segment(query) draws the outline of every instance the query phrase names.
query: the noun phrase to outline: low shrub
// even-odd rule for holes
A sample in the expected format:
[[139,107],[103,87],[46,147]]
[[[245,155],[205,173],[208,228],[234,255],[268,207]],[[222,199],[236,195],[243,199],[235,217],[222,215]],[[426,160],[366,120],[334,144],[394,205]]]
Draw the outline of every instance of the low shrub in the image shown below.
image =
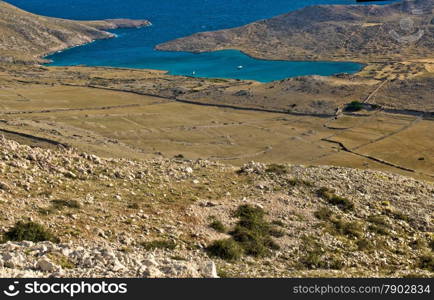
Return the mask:
[[265,213],[263,209],[249,205],[240,205],[236,211],[235,210],[234,216],[243,219],[250,220],[257,219],[261,219],[264,217]]
[[28,241],[37,242],[46,241],[59,242],[59,239],[56,237],[43,226],[39,224],[32,222],[25,222],[19,221],[8,231],[4,235],[4,241]]
[[[263,209],[249,205],[240,205],[233,215],[240,219],[233,230],[228,233],[233,237],[231,239],[218,241],[212,244],[208,250],[212,252],[214,256],[220,253],[222,258],[227,259],[235,259],[233,258],[225,258],[229,256],[225,254],[230,249],[235,250],[233,242],[242,250],[239,256],[243,254],[257,257],[261,257],[269,255],[270,251],[279,249],[279,246],[273,241],[272,237],[282,237],[284,234],[281,230],[277,229],[265,220],[264,219],[265,213]],[[229,248],[226,250],[222,247]]]
[[274,250],[280,247],[272,240],[271,236],[282,236],[283,234],[281,231],[277,230],[263,219],[265,213],[262,209],[246,205],[238,207],[236,214],[240,219],[234,230],[230,233],[235,241],[237,241],[244,250],[247,255],[256,256],[267,256],[270,249]]
[[235,260],[239,259],[242,255],[243,254],[243,250],[237,242],[236,242],[232,239],[227,239],[223,240],[218,240],[213,242],[206,250],[207,251],[209,255],[221,258],[227,260]]

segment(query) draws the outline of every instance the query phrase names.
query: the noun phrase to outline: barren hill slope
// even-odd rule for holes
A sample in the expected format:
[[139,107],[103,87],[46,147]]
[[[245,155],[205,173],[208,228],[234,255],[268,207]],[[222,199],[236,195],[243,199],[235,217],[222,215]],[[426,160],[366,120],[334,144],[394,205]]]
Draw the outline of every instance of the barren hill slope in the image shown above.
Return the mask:
[[[289,165],[267,165],[252,162],[239,168],[204,160],[164,159],[145,160],[107,159],[69,149],[50,150],[26,146],[0,137],[0,240],[7,243],[0,243],[0,277],[20,276],[27,277],[126,277],[216,277],[215,262],[219,276],[254,277],[292,277],[323,276],[331,277],[420,276],[433,276],[434,267],[433,260],[434,241],[432,220],[434,185],[390,173],[334,167],[308,167]],[[245,226],[250,217],[254,223],[252,228]]]
[[111,33],[104,31],[106,29],[113,29],[121,27],[132,27],[145,26],[151,24],[145,20],[114,20],[92,21],[75,21],[41,16],[30,13],[17,8],[3,1],[0,1],[0,61],[7,62],[28,62],[37,61],[40,56],[74,46],[90,42],[96,39],[102,39],[114,37]]
[[[239,49],[252,56],[267,59],[300,60],[344,60],[365,61],[392,60],[414,57],[432,57],[434,46],[434,29],[432,8],[434,0],[418,0],[409,5],[406,1],[384,6],[327,5],[307,7],[303,9],[269,19],[252,23],[238,28],[200,33],[161,44],[156,47],[160,50],[201,52],[228,49]],[[415,43],[406,43],[399,39],[415,35]],[[413,29],[404,22],[410,16],[413,23]]]

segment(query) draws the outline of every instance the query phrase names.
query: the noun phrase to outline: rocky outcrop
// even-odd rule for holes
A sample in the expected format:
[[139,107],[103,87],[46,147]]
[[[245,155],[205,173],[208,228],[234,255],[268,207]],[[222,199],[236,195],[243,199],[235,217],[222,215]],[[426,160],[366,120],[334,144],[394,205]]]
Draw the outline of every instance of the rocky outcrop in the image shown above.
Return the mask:
[[[6,243],[0,244],[0,277],[211,277],[224,276],[247,277],[303,277],[310,276],[365,277],[388,276],[432,276],[433,225],[432,220],[434,186],[429,183],[387,173],[327,166],[313,167],[282,165],[269,165],[253,162],[238,168],[204,160],[190,161],[180,158],[137,161],[121,159],[107,159],[61,147],[57,151],[26,146],[7,139],[0,139],[0,234]],[[207,252],[206,248],[214,241],[231,238],[227,233],[239,222],[234,214],[238,207],[246,205],[263,210],[267,221],[277,227],[273,230],[275,247],[267,256],[246,256],[234,261],[226,261]],[[39,242],[15,241],[10,233],[19,221],[29,221],[42,225],[58,242]],[[209,225],[214,220],[218,220],[227,231],[218,231]]]

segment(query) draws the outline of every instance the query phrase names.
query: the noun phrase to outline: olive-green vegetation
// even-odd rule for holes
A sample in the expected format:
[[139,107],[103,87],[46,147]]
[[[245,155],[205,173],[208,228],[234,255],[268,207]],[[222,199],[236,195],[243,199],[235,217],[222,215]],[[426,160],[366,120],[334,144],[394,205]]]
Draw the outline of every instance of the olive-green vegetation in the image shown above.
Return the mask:
[[209,227],[215,230],[218,232],[223,233],[226,231],[226,228],[222,222],[218,220],[214,219],[210,224]]
[[240,205],[234,214],[234,217],[240,218],[232,231],[229,232],[232,238],[224,240],[219,240],[212,243],[207,249],[208,253],[213,256],[217,256],[224,259],[236,259],[244,255],[242,254],[257,257],[263,257],[269,255],[270,251],[280,249],[279,245],[274,242],[272,237],[282,237],[284,233],[265,220],[265,211],[261,208],[248,205]]
[[363,104],[361,102],[357,101],[354,101],[346,105],[345,110],[346,111],[350,112],[354,112],[359,111],[363,109]]

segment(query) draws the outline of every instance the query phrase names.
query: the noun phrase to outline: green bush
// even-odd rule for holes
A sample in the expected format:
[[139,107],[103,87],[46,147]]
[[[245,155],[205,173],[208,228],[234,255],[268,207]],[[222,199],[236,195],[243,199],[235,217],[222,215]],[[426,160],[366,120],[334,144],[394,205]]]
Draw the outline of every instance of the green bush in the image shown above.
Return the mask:
[[265,213],[263,209],[249,205],[240,205],[233,215],[240,219],[234,229],[229,234],[233,237],[228,240],[218,241],[218,244],[214,244],[210,246],[213,254],[222,252],[224,257],[225,251],[219,249],[224,246],[230,249],[234,247],[232,242],[234,242],[242,251],[239,255],[244,254],[257,257],[269,255],[270,251],[279,249],[279,246],[273,241],[272,237],[282,237],[284,234],[281,230],[277,229],[271,224],[264,220]]
[[18,221],[9,231],[4,234],[4,241],[28,241],[37,242],[46,241],[59,242],[59,239],[41,225],[33,222],[26,222]]
[[363,109],[363,103],[362,103],[358,101],[352,101],[352,102],[346,105],[345,110],[346,111],[350,112],[354,112],[359,111]]
[[235,212],[234,216],[243,219],[250,219],[248,220],[257,219],[261,219],[263,218],[265,214],[264,210],[258,207],[254,207],[250,205],[242,205],[238,207],[238,208]]
[[215,241],[206,249],[209,254],[209,255],[218,257],[227,260],[235,260],[239,259],[242,255],[243,254],[243,250],[237,242],[236,242],[232,239],[227,239],[223,240],[219,240]]
[[241,205],[235,213],[235,216],[239,217],[240,219],[234,230],[230,233],[235,241],[237,241],[244,250],[247,255],[256,256],[265,256],[269,254],[270,250],[275,250],[280,247],[272,240],[271,236],[279,237],[283,236],[283,232],[275,228],[270,224],[264,220],[265,213],[264,210],[258,207],[254,207],[249,205]]

